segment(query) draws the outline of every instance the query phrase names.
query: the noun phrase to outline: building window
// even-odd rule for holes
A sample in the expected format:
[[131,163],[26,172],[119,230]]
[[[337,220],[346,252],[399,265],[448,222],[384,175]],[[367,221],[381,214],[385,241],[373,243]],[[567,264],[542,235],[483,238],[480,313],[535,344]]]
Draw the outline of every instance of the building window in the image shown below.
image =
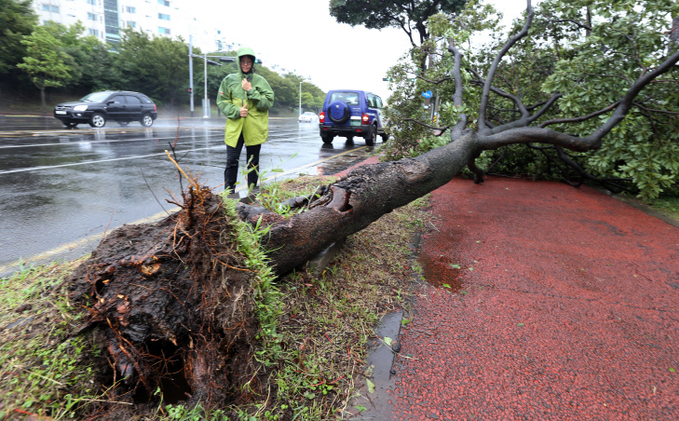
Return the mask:
[[159,27],[159,33],[163,34],[170,35],[171,33],[170,29],[168,28]]
[[99,31],[96,29],[89,29],[89,35],[93,35],[98,37],[99,35]]
[[132,28],[136,28],[136,22],[132,21],[128,21],[127,24],[127,26]]
[[96,5],[96,0],[87,0],[87,4],[92,5]]
[[169,7],[170,5],[170,1],[166,0],[158,0],[158,4],[162,5],[167,6]]
[[89,13],[88,11],[87,16],[88,20],[96,21],[97,19],[97,18],[96,14],[92,13]]
[[59,13],[59,6],[51,5],[47,4],[43,4],[42,6],[42,10],[50,12]]
[[136,13],[136,9],[135,7],[127,6],[126,7],[126,12],[128,13],[132,13],[132,14]]
[[158,16],[158,18],[162,20],[166,20],[169,21],[170,19],[170,15],[159,13]]

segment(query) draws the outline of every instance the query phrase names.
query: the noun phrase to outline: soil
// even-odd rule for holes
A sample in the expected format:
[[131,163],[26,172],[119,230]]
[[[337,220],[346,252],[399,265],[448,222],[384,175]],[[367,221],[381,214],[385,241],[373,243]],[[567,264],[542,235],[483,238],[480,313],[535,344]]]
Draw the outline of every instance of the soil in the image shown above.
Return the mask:
[[[87,308],[90,314],[89,322],[78,331],[94,330],[107,354],[102,366],[102,384],[112,387],[110,399],[135,403],[134,413],[139,414],[157,398],[153,393],[160,387],[165,403],[192,403],[200,401],[204,408],[251,402],[254,395],[262,392],[263,372],[253,357],[253,345],[258,326],[252,299],[253,272],[245,267],[245,257],[235,248],[233,225],[224,215],[222,200],[205,188],[192,186],[185,195],[181,211],[156,224],[126,225],[114,231],[104,239],[89,259],[76,269],[68,282],[72,299]],[[128,405],[97,408],[97,419],[129,419]]]

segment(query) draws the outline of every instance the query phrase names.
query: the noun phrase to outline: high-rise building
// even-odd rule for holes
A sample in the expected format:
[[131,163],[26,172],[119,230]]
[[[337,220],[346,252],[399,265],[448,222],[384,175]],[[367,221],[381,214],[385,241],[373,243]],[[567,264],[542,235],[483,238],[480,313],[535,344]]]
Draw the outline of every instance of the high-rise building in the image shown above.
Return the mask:
[[173,38],[182,37],[185,42],[189,43],[189,34],[193,37],[193,45],[206,52],[230,49],[232,44],[227,44],[221,30],[200,19],[200,11],[193,0],[33,0],[33,6],[39,17],[39,23],[43,24],[49,20],[66,25],[72,25],[79,21],[86,27],[86,34],[95,36],[102,41],[115,43],[120,40],[121,30],[128,27],[158,36],[164,36]]

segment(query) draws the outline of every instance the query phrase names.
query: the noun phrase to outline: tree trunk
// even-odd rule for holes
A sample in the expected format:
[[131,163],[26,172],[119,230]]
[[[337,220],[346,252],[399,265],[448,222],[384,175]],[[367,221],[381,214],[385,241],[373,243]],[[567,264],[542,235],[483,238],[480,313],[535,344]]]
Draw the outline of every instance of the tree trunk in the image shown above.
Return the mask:
[[[310,210],[284,220],[272,214],[263,217],[263,223],[271,223],[268,242],[264,244],[276,273],[283,274],[304,263],[333,243],[361,230],[387,213],[425,195],[450,181],[470,161],[477,151],[477,138],[475,134],[468,134],[443,147],[431,151],[416,158],[364,166],[354,170],[345,178],[331,185],[320,198],[311,203]],[[240,205],[239,210],[245,219],[255,223],[261,215],[255,212],[247,205]]]
[[45,86],[44,84],[40,86],[41,98],[42,114],[45,115],[46,113],[46,105],[45,90]]

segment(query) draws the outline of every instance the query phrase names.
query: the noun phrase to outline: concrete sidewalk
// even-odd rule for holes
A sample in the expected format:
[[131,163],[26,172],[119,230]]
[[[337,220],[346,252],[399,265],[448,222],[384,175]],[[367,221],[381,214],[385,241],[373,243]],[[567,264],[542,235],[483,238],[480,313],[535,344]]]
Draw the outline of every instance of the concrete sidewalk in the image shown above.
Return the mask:
[[402,351],[396,356],[391,415],[386,413],[384,419],[413,420],[679,420],[679,229],[598,191],[585,187],[577,189],[560,183],[490,178],[483,184],[457,179],[432,193],[432,212],[441,219],[438,226],[424,236],[420,260],[427,281],[417,293],[412,320],[401,332]]

